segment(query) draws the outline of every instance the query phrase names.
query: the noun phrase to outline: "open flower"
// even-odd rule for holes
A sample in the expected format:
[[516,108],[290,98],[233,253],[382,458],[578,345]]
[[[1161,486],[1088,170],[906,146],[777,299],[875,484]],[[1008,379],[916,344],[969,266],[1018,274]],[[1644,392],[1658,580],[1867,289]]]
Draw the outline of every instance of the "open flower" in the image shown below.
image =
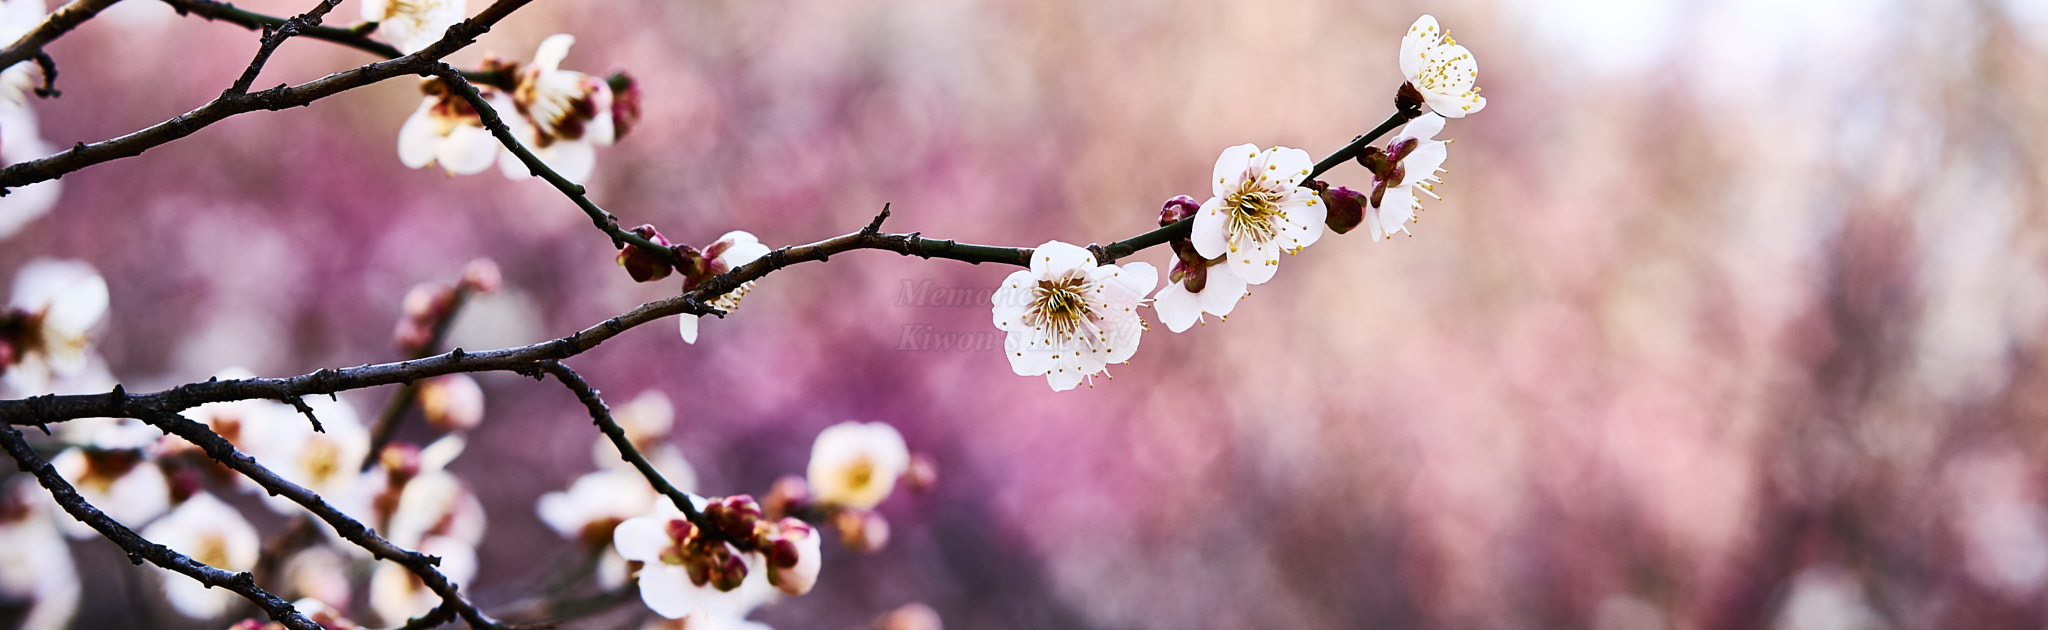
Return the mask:
[[769,531],[763,538],[766,556],[768,581],[786,595],[799,596],[809,592],[816,582],[821,568],[821,538],[815,529],[803,521],[793,518],[785,518],[773,525],[764,528]]
[[[731,231],[705,249],[699,259],[704,262],[702,269],[686,269],[684,290],[688,291],[698,284],[767,255],[771,250],[750,233],[745,231]],[[730,291],[707,301],[708,305],[730,313],[737,308],[741,300],[753,287],[755,282],[749,281]],[[680,336],[688,343],[694,344],[697,339],[699,316],[686,313],[679,316]]]
[[385,40],[405,54],[411,54],[439,40],[448,28],[467,18],[465,0],[365,0],[362,7],[363,20],[378,23],[377,30]]
[[816,502],[844,508],[862,510],[871,509],[890,495],[898,478],[908,468],[910,457],[906,443],[898,431],[886,423],[843,422],[827,428],[815,440],[807,471],[807,482]]
[[1433,139],[1444,126],[1445,118],[1433,113],[1426,113],[1411,122],[1395,135],[1385,153],[1371,152],[1361,159],[1375,174],[1375,185],[1365,212],[1365,222],[1369,224],[1375,241],[1406,231],[1406,226],[1422,208],[1416,190],[1435,198],[1433,186],[1441,181],[1437,176],[1447,156],[1447,142]]
[[1220,155],[1214,170],[1213,197],[1203,204],[1194,221],[1189,239],[1204,259],[1227,258],[1228,269],[1250,284],[1262,284],[1274,276],[1281,251],[1292,253],[1317,241],[1324,230],[1325,209],[1312,190],[1301,185],[1313,166],[1307,152],[1298,149],[1275,147],[1261,151],[1252,143],[1230,147]]
[[53,376],[66,376],[83,370],[88,362],[91,333],[108,310],[109,294],[105,280],[89,265],[83,262],[37,259],[26,264],[17,272],[9,305],[0,315],[0,356],[11,357],[12,367],[0,362],[0,369],[16,394],[24,396],[43,393]]
[[1145,325],[1136,310],[1157,284],[1157,270],[1149,263],[1135,262],[1122,266],[1097,264],[1095,256],[1087,249],[1057,241],[1050,241],[1033,250],[1029,269],[1012,273],[993,296],[993,324],[1007,332],[1005,350],[1016,375],[1045,375],[1054,391],[1064,391],[1105,370],[1107,364],[1125,362],[1138,348]]
[[[261,541],[256,531],[237,510],[209,494],[202,491],[141,532],[143,537],[218,569],[233,572],[253,570],[260,554]],[[238,595],[225,589],[214,589],[189,578],[164,570],[162,574],[165,594],[172,606],[185,616],[196,619],[213,619],[230,612],[237,602],[242,601]]]
[[[613,121],[613,93],[605,80],[581,72],[559,69],[575,40],[572,35],[558,34],[546,38],[538,48],[532,61],[518,76],[512,100],[521,117],[506,117],[515,136],[540,159],[559,174],[572,181],[586,181],[594,167],[595,146],[610,146],[615,140]],[[529,168],[508,150],[501,156],[500,165],[507,178],[520,179],[532,176]]]
[[[21,475],[0,483],[0,600],[7,601],[10,621],[23,630],[60,630],[68,626],[77,608],[81,587],[74,562],[52,516],[58,511],[56,505],[30,475]],[[70,520],[69,514],[57,513],[54,517]]]
[[[426,587],[417,574],[394,562],[386,561],[378,563],[370,578],[369,605],[387,627],[405,623],[408,619],[424,615],[443,603],[441,597]],[[473,578],[477,570],[477,560],[473,544],[441,536],[431,536],[419,541],[417,552],[441,558],[437,568],[452,584],[463,586]]]
[[[330,399],[324,396],[309,396],[305,400],[321,421],[324,431],[316,433],[304,418],[296,415],[278,419],[270,433],[282,442],[269,447],[275,454],[269,461],[273,471],[289,481],[313,491],[345,513],[362,514],[367,506],[359,465],[368,453],[369,435],[353,406],[343,400]],[[296,514],[302,507],[283,496],[265,495],[266,505],[280,514]]]
[[[776,588],[768,583],[765,557],[757,553],[736,551],[725,543],[707,543],[697,535],[698,529],[669,504],[663,502],[654,514],[635,517],[622,522],[614,531],[614,547],[623,558],[645,563],[638,574],[639,590],[644,603],[653,611],[668,619],[699,618],[714,625],[740,621],[754,608],[778,596]],[[693,567],[700,574],[724,571],[726,575],[744,575],[737,585],[723,591],[716,587],[717,575],[706,575],[702,584],[692,577]],[[706,562],[716,562],[720,567],[704,567]]]
[[454,373],[428,379],[422,382],[417,391],[418,401],[427,422],[436,429],[449,432],[471,430],[482,423],[485,407],[484,394],[477,382],[467,374]]
[[1176,247],[1176,258],[1172,265],[1168,283],[1154,297],[1153,306],[1161,321],[1174,333],[1183,332],[1202,319],[1204,312],[1221,317],[1229,315],[1238,301],[1246,294],[1248,285],[1245,280],[1229,269],[1217,269],[1223,259],[1203,259],[1190,248],[1184,256]]
[[1402,38],[1400,68],[1409,85],[1416,89],[1430,110],[1449,118],[1459,118],[1485,108],[1486,100],[1474,86],[1477,73],[1476,61],[1469,51],[1449,36],[1447,31],[1440,28],[1435,18],[1427,14],[1420,17]]
[[[139,448],[107,449],[85,447],[68,449],[50,460],[57,472],[71,482],[80,496],[119,523],[133,528],[154,519],[170,508],[170,486],[161,469],[153,462],[147,460]],[[57,514],[58,523],[69,537],[80,539],[98,535],[96,531],[66,514]]]
[[[40,136],[36,115],[25,103],[19,102],[21,91],[28,82],[27,69],[33,64],[19,63],[0,73],[0,163],[13,164],[50,156],[55,149]],[[11,237],[28,223],[48,212],[57,203],[61,190],[61,181],[54,179],[9,189],[6,197],[0,197],[0,241]],[[13,0],[0,9],[0,20],[10,19],[16,5],[36,3],[31,0]],[[11,37],[4,35],[5,30],[0,28],[0,41],[16,41]]]
[[[422,80],[421,87],[425,95],[418,109],[402,125],[399,134],[398,152],[403,164],[415,169],[438,163],[449,175],[466,175],[481,172],[489,167],[497,157],[501,148],[495,137],[484,127],[480,116],[468,101],[448,88],[438,77]],[[479,92],[498,112],[511,111],[511,103],[502,93],[483,86]],[[517,117],[505,116],[508,121]]]

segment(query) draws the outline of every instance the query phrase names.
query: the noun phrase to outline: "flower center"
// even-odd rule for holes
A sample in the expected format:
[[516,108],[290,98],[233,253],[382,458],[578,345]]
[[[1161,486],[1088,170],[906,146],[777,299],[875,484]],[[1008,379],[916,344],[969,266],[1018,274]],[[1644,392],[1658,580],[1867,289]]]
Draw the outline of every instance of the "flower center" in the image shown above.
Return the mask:
[[1065,349],[1069,343],[1077,341],[1092,348],[1100,341],[1102,331],[1091,318],[1091,312],[1102,305],[1087,296],[1089,287],[1084,275],[1073,273],[1059,279],[1041,281],[1033,290],[1033,303],[1024,316],[1024,324],[1045,332],[1047,339],[1055,350]]
[[842,472],[842,481],[847,488],[857,491],[864,489],[872,482],[875,470],[874,465],[867,456],[862,455],[849,464]]
[[1248,238],[1255,242],[1263,244],[1269,241],[1275,236],[1277,229],[1276,219],[1283,216],[1278,207],[1283,194],[1258,187],[1255,181],[1248,178],[1238,191],[1225,198],[1230,210],[1224,226],[1226,239],[1234,250],[1242,239]]
[[226,567],[230,561],[228,549],[228,544],[223,536],[215,533],[208,533],[200,536],[195,545],[195,552],[190,556],[195,560],[216,568]]

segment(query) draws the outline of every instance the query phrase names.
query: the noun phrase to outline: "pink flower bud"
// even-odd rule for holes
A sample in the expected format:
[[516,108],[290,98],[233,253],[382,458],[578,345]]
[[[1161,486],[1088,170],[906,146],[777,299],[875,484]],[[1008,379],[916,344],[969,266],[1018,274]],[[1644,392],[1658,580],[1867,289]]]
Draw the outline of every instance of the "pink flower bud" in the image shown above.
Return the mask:
[[641,92],[637,85],[637,81],[624,70],[618,70],[605,78],[613,94],[613,98],[611,108],[615,138],[622,138],[637,124],[641,117]]
[[808,486],[803,478],[792,475],[785,475],[776,481],[762,500],[763,514],[765,518],[778,520],[792,515],[807,508],[810,500]]
[[497,290],[502,284],[502,272],[495,262],[487,258],[479,258],[471,261],[466,265],[459,284],[467,290],[474,292],[491,292]]
[[923,603],[911,603],[898,608],[877,618],[871,627],[876,630],[943,630],[943,623],[936,611]]
[[857,553],[873,553],[885,547],[889,539],[890,529],[886,519],[878,513],[868,511],[847,509],[836,512],[832,517],[832,524],[839,532],[842,545],[848,549]]
[[1181,195],[1169,199],[1162,207],[1159,220],[1159,226],[1165,226],[1193,216],[1199,211],[1201,204],[1190,196]]
[[1326,225],[1333,231],[1339,234],[1347,233],[1362,223],[1364,219],[1364,208],[1368,200],[1365,194],[1341,186],[1328,188],[1318,195],[1327,206]]
[[936,462],[925,454],[919,453],[913,455],[902,480],[912,491],[920,494],[929,492],[934,489],[938,480],[938,473]]
[[756,523],[761,519],[762,513],[760,505],[749,495],[735,495],[709,503],[705,509],[705,513],[716,525],[719,532],[729,540],[745,544],[752,540],[756,532]]
[[786,594],[796,596],[805,594],[815,585],[821,566],[821,540],[814,529],[798,519],[784,519],[775,527],[774,542],[768,551],[768,576],[770,583]]
[[[629,243],[619,251],[616,260],[620,266],[625,268],[636,282],[649,282],[667,277],[673,269],[661,255],[635,244]],[[672,244],[650,224],[644,224],[633,228],[629,231],[666,248]]]
[[459,373],[430,378],[418,387],[418,401],[428,423],[435,428],[445,432],[471,430],[481,423],[485,409],[483,392],[475,380],[468,375]]

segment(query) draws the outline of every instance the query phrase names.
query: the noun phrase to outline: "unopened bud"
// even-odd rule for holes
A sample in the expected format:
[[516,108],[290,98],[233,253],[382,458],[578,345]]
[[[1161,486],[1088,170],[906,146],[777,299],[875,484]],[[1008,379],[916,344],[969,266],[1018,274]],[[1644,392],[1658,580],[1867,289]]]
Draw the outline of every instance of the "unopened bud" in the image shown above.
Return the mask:
[[704,559],[707,572],[707,581],[713,588],[728,592],[740,586],[745,580],[749,572],[742,554],[728,544],[718,543]]
[[790,516],[805,509],[810,501],[808,485],[803,478],[792,475],[786,475],[776,480],[762,500],[763,516],[769,519],[778,520]]
[[770,583],[786,594],[796,596],[805,594],[815,585],[821,565],[821,539],[809,524],[793,518],[780,521],[774,528],[773,543],[768,550],[768,576]]
[[911,603],[884,614],[876,619],[870,630],[944,630],[941,619],[935,610],[922,603]]
[[484,394],[477,382],[467,374],[456,373],[430,378],[420,385],[417,393],[419,404],[428,423],[435,428],[445,432],[472,430],[482,422],[485,405]]
[[1396,110],[1407,119],[1413,119],[1420,116],[1426,101],[1422,93],[1411,83],[1404,82],[1397,92],[1395,99]]
[[402,302],[402,314],[394,330],[394,342],[401,350],[411,353],[422,352],[431,339],[434,328],[443,318],[447,317],[453,305],[454,291],[447,287],[431,283],[422,283],[409,290]]
[[690,245],[677,244],[671,247],[676,270],[684,276],[683,290],[688,291],[716,274],[710,272],[712,259]]
[[1160,211],[1159,226],[1169,225],[1193,216],[1199,211],[1201,204],[1191,197],[1186,195],[1180,195],[1167,200]]
[[388,475],[395,480],[408,479],[418,474],[421,466],[420,450],[417,446],[409,443],[394,443],[386,446],[379,456],[379,460],[386,470]]
[[470,261],[465,267],[460,282],[461,286],[467,290],[480,293],[496,291],[502,284],[502,274],[498,265],[492,260],[485,258],[480,258]]
[[1339,234],[1347,233],[1362,223],[1364,219],[1364,207],[1369,199],[1362,193],[1341,186],[1329,188],[1318,195],[1327,206],[1326,224],[1331,230]]
[[902,480],[910,490],[921,494],[929,492],[934,489],[938,480],[938,471],[935,461],[924,453],[912,454],[910,462],[903,476]]
[[705,513],[713,522],[725,539],[737,542],[744,542],[753,540],[757,524],[762,515],[761,507],[751,496],[742,494],[729,497],[713,502],[705,507]]
[[872,553],[880,550],[886,546],[890,532],[887,520],[879,513],[868,511],[847,509],[835,513],[832,518],[833,525],[839,532],[841,542],[844,547],[857,553]]
[[615,139],[624,137],[632,127],[636,126],[641,117],[641,92],[635,79],[622,69],[607,76],[606,81],[613,94],[611,109]]
[[[661,253],[655,252],[636,244],[628,243],[619,252],[616,258],[617,263],[626,269],[631,277],[637,282],[649,282],[667,277],[673,269]],[[647,239],[664,248],[670,247],[671,243],[650,224],[644,224],[630,229],[632,233]]]

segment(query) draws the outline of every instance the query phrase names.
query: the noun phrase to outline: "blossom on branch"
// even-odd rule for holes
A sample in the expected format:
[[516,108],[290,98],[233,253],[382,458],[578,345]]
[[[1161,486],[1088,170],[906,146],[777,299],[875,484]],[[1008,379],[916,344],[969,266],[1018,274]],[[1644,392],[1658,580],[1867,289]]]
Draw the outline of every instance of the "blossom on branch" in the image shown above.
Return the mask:
[[[1153,306],[1162,321],[1173,333],[1183,332],[1200,320],[1205,312],[1222,317],[1230,314],[1238,300],[1246,294],[1248,284],[1228,268],[1211,272],[1211,268],[1225,263],[1223,258],[1204,258],[1186,237],[1169,242],[1175,256],[1169,267],[1168,283],[1154,297]],[[1160,225],[1165,226],[1195,215],[1201,208],[1190,196],[1182,195],[1169,200],[1162,209]]]
[[[26,89],[16,83],[26,83],[28,63],[21,63],[0,73],[0,164],[10,165],[45,157],[55,153],[55,149],[40,136],[37,118],[25,102],[21,102],[20,90]],[[61,181],[53,179],[9,189],[5,197],[0,197],[0,241],[11,237],[29,222],[43,215],[56,205],[61,191]],[[26,4],[33,0],[16,0],[5,3],[8,8],[0,9],[0,14],[12,13],[15,5]],[[15,41],[1,34],[0,41]],[[0,20],[12,19],[1,15]]]
[[91,332],[105,316],[109,303],[109,293],[105,281],[92,266],[83,262],[37,259],[26,264],[17,272],[8,307],[0,312],[0,370],[15,394],[25,396],[45,393],[52,378],[76,374],[86,367],[92,342]]
[[[654,612],[668,619],[692,619],[688,626],[737,624],[754,608],[778,596],[767,575],[767,561],[761,554],[743,551],[704,535],[673,506],[663,502],[652,515],[637,516],[616,526],[613,544],[623,558],[644,563],[638,574],[639,590],[644,603]],[[706,501],[699,509],[713,505]]]
[[1359,161],[1375,174],[1375,184],[1365,209],[1365,222],[1370,225],[1374,241],[1379,241],[1398,232],[1406,232],[1406,225],[1422,210],[1417,190],[1434,198],[1433,186],[1441,181],[1437,175],[1447,157],[1447,141],[1434,140],[1434,136],[1442,130],[1446,119],[1434,113],[1426,113],[1413,120],[1394,136],[1384,152],[1372,149],[1360,156]]
[[60,630],[68,626],[77,608],[81,593],[81,587],[74,562],[53,517],[70,520],[71,516],[62,513],[31,475],[20,475],[0,483],[0,601],[5,601],[10,621],[23,630]]
[[[400,127],[398,149],[401,162],[410,168],[418,169],[437,163],[450,175],[468,175],[484,171],[496,160],[501,149],[497,139],[484,127],[480,116],[470,103],[452,90],[437,77],[421,81],[421,89],[426,94],[417,110]],[[509,111],[512,103],[500,92],[486,87],[479,87],[480,93],[498,111]]]
[[1085,248],[1052,240],[1033,250],[1029,269],[1012,273],[993,296],[993,323],[1006,332],[1005,351],[1016,375],[1045,375],[1053,391],[1069,390],[1106,369],[1108,364],[1125,362],[1137,349],[1145,326],[1137,311],[1157,283],[1157,270],[1148,263],[1136,262],[1125,265],[1098,265],[1094,254]]
[[886,423],[843,422],[823,430],[815,440],[807,471],[807,482],[813,498],[818,503],[843,508],[862,510],[871,509],[890,495],[899,476],[908,468],[910,457],[906,443],[898,431]]
[[1277,146],[1261,151],[1251,143],[1225,149],[1214,167],[1213,197],[1203,204],[1194,221],[1189,239],[1203,259],[1226,258],[1229,270],[1250,284],[1263,284],[1274,276],[1281,251],[1292,253],[1319,240],[1324,227],[1325,209],[1312,191],[1302,185],[1314,164],[1305,151]]
[[[1435,18],[1427,14],[1420,17],[1402,38],[1399,66],[1407,82],[1406,87],[1412,87],[1430,110],[1449,118],[1459,118],[1483,109],[1487,103],[1474,85],[1477,73],[1476,60],[1467,49],[1448,36],[1448,32],[1440,28]],[[1413,96],[1397,99],[1404,106],[1410,104],[1405,102]]]
[[[684,290],[688,291],[703,282],[767,255],[771,250],[750,233],[745,231],[731,231],[697,255],[695,251],[678,248],[679,253],[695,262],[692,269],[684,269],[685,282]],[[741,300],[756,285],[752,280],[730,291],[706,301],[708,305],[729,313],[736,310]],[[679,316],[680,336],[688,343],[694,344],[697,338],[699,315],[684,313]]]
[[[559,68],[576,39],[572,35],[556,34],[545,39],[539,46],[531,63],[520,72],[512,92],[512,102],[520,116],[504,117],[515,137],[553,170],[570,181],[586,181],[594,167],[596,146],[610,146],[616,138],[613,122],[613,92],[605,80],[580,72]],[[533,175],[528,167],[507,149],[500,159],[500,168],[509,179],[524,179]]]
[[[261,541],[256,531],[237,510],[209,494],[203,492],[194,496],[167,515],[141,531],[143,537],[215,568],[231,572],[244,572],[254,568],[261,552]],[[226,589],[214,589],[194,580],[167,570],[160,570],[166,597],[175,609],[187,617],[197,619],[212,619],[228,614],[241,599],[239,595]]]
[[467,16],[465,0],[364,0],[362,8],[363,20],[378,23],[377,30],[386,41],[405,54],[412,54],[441,39],[448,28],[464,20]]

